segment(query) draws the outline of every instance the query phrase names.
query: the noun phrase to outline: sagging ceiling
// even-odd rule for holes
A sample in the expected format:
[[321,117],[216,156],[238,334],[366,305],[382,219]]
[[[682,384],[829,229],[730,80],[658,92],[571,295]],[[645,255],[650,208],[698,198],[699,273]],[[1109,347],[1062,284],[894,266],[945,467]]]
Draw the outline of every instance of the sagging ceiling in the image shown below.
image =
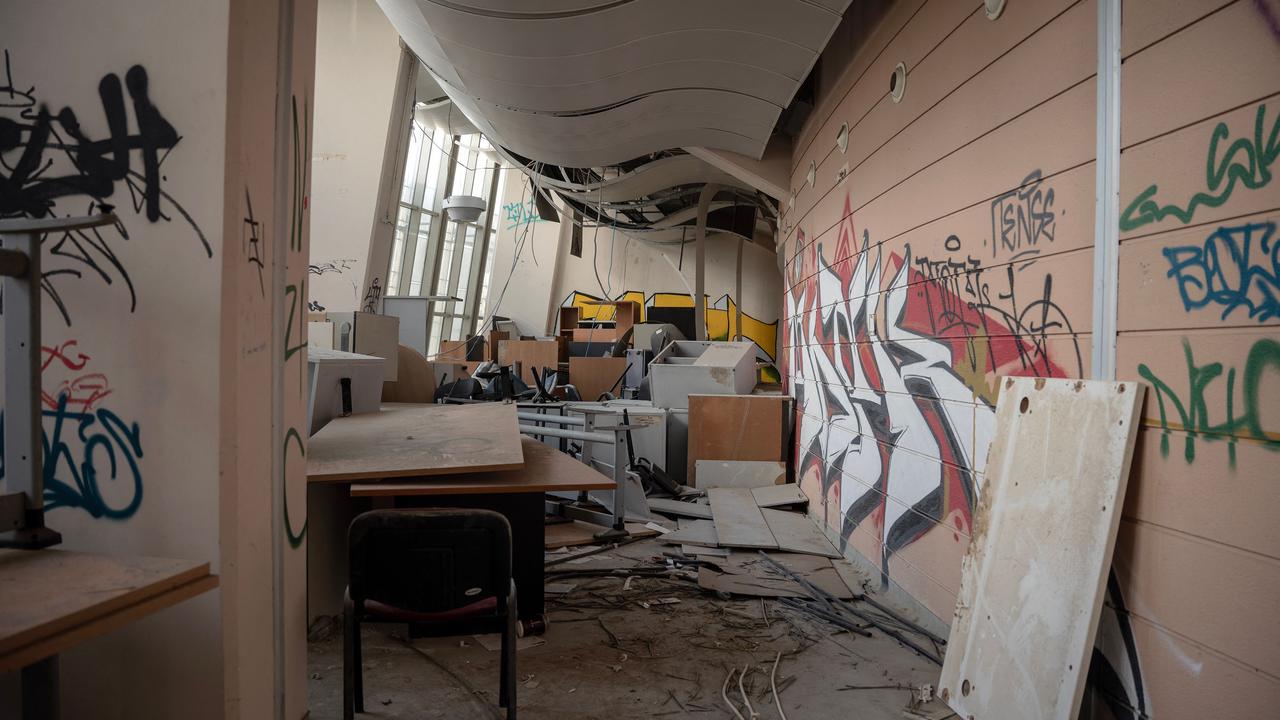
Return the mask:
[[526,171],[543,197],[558,196],[575,220],[609,226],[658,242],[683,242],[692,237],[698,192],[706,182],[725,186],[709,212],[708,226],[771,246],[777,203],[747,184],[679,149],[689,146],[725,150],[758,159],[837,26],[851,0],[478,0],[378,0],[381,8],[428,71],[419,86],[419,113],[430,113],[455,132],[474,126],[486,135],[506,160]]
[[616,164],[659,151],[688,146],[714,147],[759,159],[783,109],[787,107],[838,24],[850,0],[770,0],[761,3],[736,0],[378,0],[388,18],[464,114],[494,142],[528,159],[570,167],[590,167]]

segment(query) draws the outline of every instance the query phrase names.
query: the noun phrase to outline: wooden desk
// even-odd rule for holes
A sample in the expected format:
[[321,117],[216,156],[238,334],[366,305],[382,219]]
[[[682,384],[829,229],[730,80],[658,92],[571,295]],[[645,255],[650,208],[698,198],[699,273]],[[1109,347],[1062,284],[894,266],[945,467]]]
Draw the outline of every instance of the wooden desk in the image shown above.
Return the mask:
[[[0,673],[23,669],[24,703],[39,703],[43,714],[56,718],[57,696],[57,653],[217,587],[218,577],[210,574],[208,563],[163,558],[111,556],[52,549],[37,550],[0,550]],[[45,697],[31,697],[33,691]]]
[[308,440],[307,459],[308,482],[331,482],[519,469],[523,464],[515,405],[502,403],[481,403],[460,405],[387,403],[376,413],[365,413],[334,419]]
[[544,443],[529,437],[520,437],[525,466],[519,470],[496,471],[443,475],[417,479],[412,482],[391,481],[352,484],[350,494],[354,497],[405,497],[409,496],[538,493],[561,491],[598,490],[612,490],[616,486],[614,481],[595,470]]
[[[364,502],[369,498],[377,505],[406,508],[421,507],[456,507],[489,509],[503,514],[511,524],[513,536],[513,573],[517,588],[520,619],[527,622],[540,619],[544,611],[543,589],[545,493],[552,491],[610,490],[616,487],[613,480],[550,446],[529,437],[520,437],[524,468],[516,470],[473,472],[370,482],[352,483],[349,495]],[[309,566],[309,582],[317,586],[308,592],[316,614],[330,614],[326,608],[339,607],[346,580],[345,528],[349,517],[327,522],[317,514],[309,516]],[[312,486],[315,491],[326,490],[325,483]],[[319,494],[309,493],[311,502],[318,502]]]

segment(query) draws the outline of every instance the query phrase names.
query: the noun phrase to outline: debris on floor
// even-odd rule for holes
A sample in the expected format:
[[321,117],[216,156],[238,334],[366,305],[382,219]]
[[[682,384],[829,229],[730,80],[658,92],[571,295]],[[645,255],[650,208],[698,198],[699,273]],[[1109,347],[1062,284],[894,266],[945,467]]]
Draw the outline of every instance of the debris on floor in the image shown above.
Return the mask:
[[[876,687],[857,691],[858,720],[900,720],[905,714],[915,688],[936,682],[938,667],[857,614],[867,616],[929,650],[931,642],[911,629],[909,620],[865,595],[864,580],[852,566],[838,573],[833,560],[824,556],[730,549],[727,558],[691,557],[656,537],[589,548],[548,552],[547,582],[576,584],[570,592],[546,596],[548,623],[542,644],[519,645],[520,713],[527,718],[626,720],[633,718],[734,717],[797,720],[849,717],[849,687]],[[409,641],[393,636],[395,626],[366,627],[365,682],[394,703],[378,709],[380,718],[491,718],[496,704],[498,653],[485,650],[483,641],[463,647],[448,639],[425,638]],[[702,569],[753,582],[759,579],[801,587],[791,598],[719,593],[700,586]],[[312,719],[323,720],[341,717],[340,685],[316,681],[311,684]],[[331,675],[341,668],[341,638],[332,636],[311,646],[310,670]],[[564,558],[593,550],[581,563],[568,563]],[[833,600],[811,591],[797,577],[830,594]]]

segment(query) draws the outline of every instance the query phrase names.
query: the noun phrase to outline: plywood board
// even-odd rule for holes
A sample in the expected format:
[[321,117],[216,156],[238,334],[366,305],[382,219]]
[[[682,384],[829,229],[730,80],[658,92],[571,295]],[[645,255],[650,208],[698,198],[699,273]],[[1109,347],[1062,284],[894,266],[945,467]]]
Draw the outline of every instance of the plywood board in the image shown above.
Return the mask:
[[669,544],[695,545],[709,547],[718,547],[719,543],[715,524],[712,520],[681,518],[678,521],[678,531],[663,535],[662,541]]
[[402,344],[397,347],[398,360],[397,379],[393,381],[384,381],[382,389],[382,400],[386,402],[421,403],[433,403],[436,386],[435,373],[430,362],[417,350]]
[[768,508],[792,505],[805,505],[809,502],[807,497],[800,489],[798,484],[783,484],[752,488],[752,494],[758,506],[762,508]]
[[387,404],[379,412],[334,419],[310,439],[306,458],[308,481],[344,481],[519,469],[524,465],[515,405],[500,403],[479,403],[464,405],[423,404]]
[[749,489],[715,488],[707,491],[720,546],[768,549],[777,548],[777,544],[761,511]]
[[728,557],[731,551],[727,548],[717,548],[707,547],[689,544],[681,544],[681,552],[687,556],[691,556]]
[[[810,597],[809,592],[799,584],[776,571],[754,551],[734,551],[726,558],[702,557],[715,567],[700,567],[698,581],[701,587],[741,595],[765,597]],[[812,555],[770,552],[769,557],[784,567],[802,577],[835,598],[851,599],[854,595],[828,558]]]
[[614,480],[544,443],[529,437],[521,437],[524,467],[516,470],[491,471],[433,476],[427,479],[410,483],[387,481],[351,485],[350,496],[357,497],[446,495],[597,490],[612,489],[616,486]]
[[521,364],[520,376],[523,381],[531,385],[535,383],[531,370],[536,367],[540,375],[544,368],[558,369],[560,359],[568,353],[561,340],[499,340],[499,365],[513,365],[518,362]]
[[396,381],[398,373],[399,320],[397,317],[370,313],[359,312],[355,313],[354,348],[349,351],[383,358],[384,381]]
[[628,364],[627,357],[570,357],[569,362],[569,382],[577,388],[582,399],[588,401],[595,401],[603,392],[609,392],[616,396],[620,395],[621,378]]
[[[601,543],[594,537],[608,528],[590,523],[575,520],[570,522],[549,524],[545,526],[544,535],[544,549],[552,549],[566,547],[571,547]],[[629,534],[633,537],[643,538],[658,535],[657,531],[646,527],[641,523],[633,523],[627,522],[626,527]]]
[[333,349],[333,323],[326,320],[320,321],[308,321],[308,348]]
[[648,498],[648,506],[651,511],[673,516],[706,519],[712,519],[710,507],[705,505],[661,498]]
[[0,550],[0,673],[14,670],[216,586],[217,577],[210,575],[208,563],[165,558],[112,556],[49,549],[37,551]]
[[787,472],[785,463],[777,461],[724,460],[712,460],[698,459],[696,463],[695,474],[698,479],[698,489],[708,489],[720,487],[753,489],[760,487],[785,483]]
[[775,540],[780,551],[819,555],[831,558],[842,557],[806,514],[782,510],[762,508],[761,512]]
[[697,460],[747,460],[785,462],[787,458],[785,438],[787,426],[788,397],[779,396],[730,395],[689,395],[689,422],[687,458],[688,484],[697,486],[696,465]]
[[1136,382],[1101,382],[1012,378],[1003,380],[985,480],[975,512],[972,538],[962,564],[962,577],[938,694],[961,716],[996,720],[1034,717],[1073,720],[1078,716],[1127,483],[1143,387]]

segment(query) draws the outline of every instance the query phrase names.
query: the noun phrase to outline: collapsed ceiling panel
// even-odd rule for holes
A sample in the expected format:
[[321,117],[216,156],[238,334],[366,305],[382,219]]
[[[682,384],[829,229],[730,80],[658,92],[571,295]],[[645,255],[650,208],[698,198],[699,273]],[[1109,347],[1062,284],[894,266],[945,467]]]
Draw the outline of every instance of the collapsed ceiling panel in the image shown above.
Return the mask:
[[781,112],[790,102],[840,20],[850,0],[774,0],[763,4],[730,0],[378,0],[385,13],[462,112],[496,144],[533,161],[572,167],[604,166],[682,146],[712,147],[760,158]]

